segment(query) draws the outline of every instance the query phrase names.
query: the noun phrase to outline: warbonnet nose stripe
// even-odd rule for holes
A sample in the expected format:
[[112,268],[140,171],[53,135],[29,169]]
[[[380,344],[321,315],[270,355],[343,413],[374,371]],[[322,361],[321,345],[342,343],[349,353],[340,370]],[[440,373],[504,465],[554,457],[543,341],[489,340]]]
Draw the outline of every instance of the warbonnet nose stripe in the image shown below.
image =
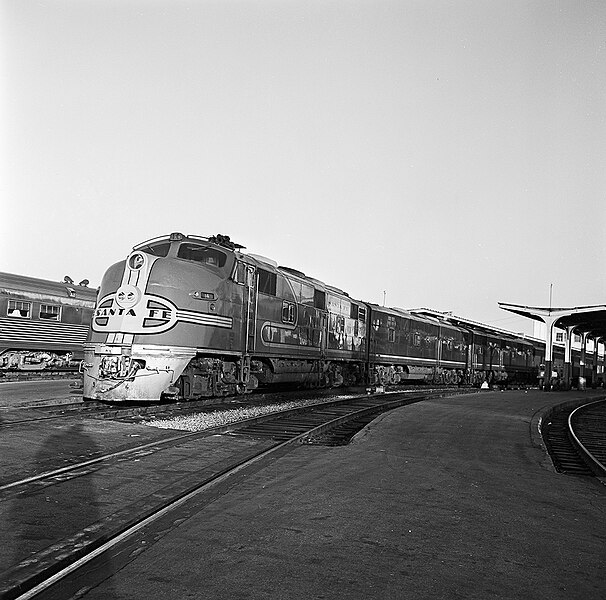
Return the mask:
[[231,329],[233,325],[233,318],[210,313],[178,309],[171,299],[148,293],[147,287],[153,265],[160,258],[151,256],[139,251],[135,251],[127,258],[122,279],[122,283],[116,291],[106,295],[98,301],[92,321],[92,329],[97,332],[110,334],[107,343],[130,343],[134,335],[160,334],[168,331],[181,322],[199,325]]
[[178,310],[177,313],[177,320],[196,324],[227,328],[231,328],[233,323],[233,318],[229,317],[204,313]]

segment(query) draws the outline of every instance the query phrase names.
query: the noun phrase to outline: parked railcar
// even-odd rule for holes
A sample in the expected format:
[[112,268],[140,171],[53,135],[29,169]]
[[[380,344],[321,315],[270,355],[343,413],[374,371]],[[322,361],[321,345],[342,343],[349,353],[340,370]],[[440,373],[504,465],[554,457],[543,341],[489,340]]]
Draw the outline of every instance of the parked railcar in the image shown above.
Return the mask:
[[467,342],[464,330],[430,317],[418,315],[399,309],[380,307],[375,304],[369,304],[371,319],[369,362],[370,383],[393,384],[405,381],[418,380],[435,383],[463,383],[467,364]]
[[536,385],[538,374],[538,368],[534,365],[535,343],[529,339],[521,338],[517,338],[512,335],[504,337],[502,352],[503,363],[503,367],[507,377],[507,385],[511,384],[520,385]]
[[37,371],[41,370],[74,368],[83,357],[83,344],[86,338],[96,299],[96,291],[88,287],[84,282],[75,286],[68,278],[62,283],[7,273],[0,273],[0,371]]

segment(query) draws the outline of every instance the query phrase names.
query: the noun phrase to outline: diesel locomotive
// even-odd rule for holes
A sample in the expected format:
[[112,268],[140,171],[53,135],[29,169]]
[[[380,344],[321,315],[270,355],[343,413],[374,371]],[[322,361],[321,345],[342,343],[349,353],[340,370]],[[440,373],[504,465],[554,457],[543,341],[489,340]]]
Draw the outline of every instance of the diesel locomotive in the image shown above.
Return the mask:
[[241,394],[272,384],[295,384],[309,388],[351,385],[386,385],[407,382],[478,384],[484,381],[535,383],[543,357],[540,343],[478,325],[456,322],[441,313],[388,308],[354,299],[345,292],[267,258],[244,252],[244,247],[221,235],[202,237],[175,233],[136,245],[126,259],[111,266],[103,277],[82,361],[84,398],[113,402],[183,400]]
[[0,373],[11,371],[32,371],[76,369],[83,356],[83,345],[86,340],[96,300],[96,290],[89,288],[86,279],[76,285],[68,276],[63,282],[58,282],[6,273],[0,273]]

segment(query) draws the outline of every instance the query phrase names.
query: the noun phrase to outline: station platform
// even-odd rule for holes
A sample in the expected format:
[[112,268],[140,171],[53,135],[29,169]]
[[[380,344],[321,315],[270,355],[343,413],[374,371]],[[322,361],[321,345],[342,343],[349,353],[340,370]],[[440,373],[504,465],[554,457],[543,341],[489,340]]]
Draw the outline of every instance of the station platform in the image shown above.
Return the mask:
[[349,445],[340,447],[302,446],[252,476],[165,535],[112,577],[86,595],[87,600],[112,598],[181,600],[185,598],[242,599],[380,599],[409,600],[517,598],[602,600],[606,595],[606,486],[598,479],[556,474],[535,428],[552,406],[580,398],[597,398],[598,391],[545,393],[531,390],[474,393],[423,402],[384,414],[359,433]]

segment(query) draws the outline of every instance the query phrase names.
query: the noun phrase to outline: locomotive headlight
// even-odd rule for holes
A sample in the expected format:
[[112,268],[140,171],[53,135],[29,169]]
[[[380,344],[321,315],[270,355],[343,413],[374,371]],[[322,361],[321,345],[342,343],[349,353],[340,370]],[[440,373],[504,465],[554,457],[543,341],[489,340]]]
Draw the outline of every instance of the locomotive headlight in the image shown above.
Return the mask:
[[206,292],[197,290],[193,290],[189,292],[189,295],[194,298],[204,300],[215,300],[215,294],[210,292]]

